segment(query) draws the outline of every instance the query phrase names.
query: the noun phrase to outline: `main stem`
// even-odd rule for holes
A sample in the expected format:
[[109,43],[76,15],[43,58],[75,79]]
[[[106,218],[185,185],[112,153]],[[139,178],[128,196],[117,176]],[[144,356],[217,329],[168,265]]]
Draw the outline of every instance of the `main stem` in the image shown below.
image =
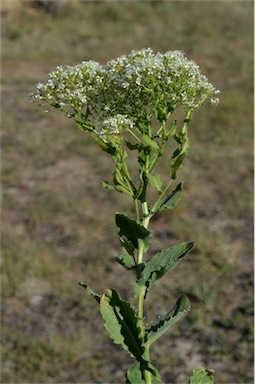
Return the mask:
[[[145,293],[143,290],[139,293],[138,300],[138,321],[141,331],[141,335],[144,340],[145,334],[144,317],[143,313],[144,299]],[[143,221],[143,226],[148,229],[148,226],[150,219],[147,201],[142,203]],[[142,264],[144,252],[144,244],[141,240],[139,243],[138,251],[138,255],[137,259],[138,267]],[[151,384],[151,373],[145,369],[144,373],[145,383],[147,384]],[[149,347],[145,347],[145,356],[147,361],[150,361]]]

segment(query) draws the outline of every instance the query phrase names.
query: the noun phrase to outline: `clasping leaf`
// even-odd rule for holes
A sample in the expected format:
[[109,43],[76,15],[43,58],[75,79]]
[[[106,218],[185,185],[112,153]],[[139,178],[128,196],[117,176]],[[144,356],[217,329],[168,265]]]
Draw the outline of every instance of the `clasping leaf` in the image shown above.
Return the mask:
[[[127,216],[123,214],[118,214],[117,212],[116,217],[116,224],[118,228],[118,234],[122,241],[120,241],[129,254],[130,253],[130,249],[134,248],[138,249],[139,244],[138,239],[142,240],[144,243],[145,252],[147,250],[151,241],[152,237],[152,232],[143,226],[139,224],[136,220],[131,219]],[[123,237],[127,239],[127,241],[123,240]]]

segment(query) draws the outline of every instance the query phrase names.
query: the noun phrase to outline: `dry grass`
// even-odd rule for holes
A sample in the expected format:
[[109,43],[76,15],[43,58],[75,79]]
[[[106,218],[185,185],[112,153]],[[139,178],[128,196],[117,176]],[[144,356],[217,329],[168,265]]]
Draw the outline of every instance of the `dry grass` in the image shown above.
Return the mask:
[[[221,91],[221,102],[217,108],[207,106],[196,114],[191,129],[191,152],[182,175],[186,183],[182,202],[173,213],[162,214],[152,223],[155,233],[154,252],[178,241],[195,240],[196,247],[189,260],[179,266],[169,279],[158,283],[146,307],[149,318],[166,311],[180,292],[186,292],[192,300],[192,310],[189,316],[175,327],[157,346],[153,356],[166,383],[186,383],[193,368],[202,365],[215,369],[218,384],[249,384],[253,378],[252,331],[253,321],[253,216],[252,212],[253,194],[253,101],[252,70],[253,66],[252,5],[251,1],[180,1],[91,1],[66,2],[55,16],[32,6],[31,2],[20,2],[16,10],[2,12],[2,183],[3,189],[2,236],[3,240],[2,263],[2,383],[123,383],[123,373],[131,360],[107,339],[96,305],[77,284],[82,279],[101,293],[107,286],[117,288],[125,298],[132,295],[130,277],[112,260],[119,252],[114,226],[115,210],[130,210],[129,203],[124,198],[102,190],[99,181],[111,176],[111,161],[95,147],[88,136],[78,130],[57,111],[47,115],[28,102],[28,93],[34,90],[34,83],[46,80],[46,74],[58,64],[72,64],[91,59],[103,62],[134,49],[150,46],[155,50],[181,49],[201,65],[202,69]],[[165,160],[161,166],[165,175],[169,170]]]

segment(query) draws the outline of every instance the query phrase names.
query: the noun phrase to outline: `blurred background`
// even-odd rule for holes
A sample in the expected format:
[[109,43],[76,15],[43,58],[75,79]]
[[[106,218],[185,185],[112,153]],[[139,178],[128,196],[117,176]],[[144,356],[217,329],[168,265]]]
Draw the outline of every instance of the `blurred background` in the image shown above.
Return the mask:
[[[183,291],[191,298],[192,311],[155,344],[152,356],[166,383],[184,384],[195,367],[204,366],[215,370],[217,384],[253,383],[253,79],[253,1],[26,1],[2,1],[1,11],[2,25],[2,191],[3,196],[2,233],[2,383],[124,383],[124,373],[132,361],[120,347],[112,344],[104,329],[97,304],[78,284],[82,279],[100,294],[106,288],[117,288],[125,299],[132,297],[132,278],[113,260],[120,250],[114,227],[115,211],[129,211],[130,205],[126,198],[101,188],[100,179],[111,179],[112,161],[99,150],[89,136],[81,131],[58,110],[45,115],[42,109],[29,103],[28,94],[34,91],[36,82],[46,82],[48,73],[61,64],[75,65],[84,60],[94,60],[104,63],[132,50],[150,47],[156,51],[183,50],[189,58],[195,60],[214,85],[221,90],[219,106],[207,105],[195,113],[190,129],[191,143],[190,154],[179,179],[186,181],[182,201],[173,212],[160,214],[152,224],[155,235],[151,253],[181,241],[195,240],[195,250],[174,272],[155,286],[145,307],[148,320],[167,311]],[[168,175],[168,160],[161,164],[163,174]]]

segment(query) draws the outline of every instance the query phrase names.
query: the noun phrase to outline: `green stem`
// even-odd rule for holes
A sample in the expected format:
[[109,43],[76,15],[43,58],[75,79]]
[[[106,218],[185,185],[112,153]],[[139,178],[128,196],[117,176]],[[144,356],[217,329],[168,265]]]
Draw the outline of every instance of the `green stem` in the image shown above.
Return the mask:
[[[151,374],[147,369],[144,374],[145,378],[145,383],[147,384],[151,384]],[[150,359],[149,351],[146,351],[146,348],[145,350],[145,354],[147,358],[148,362]]]
[[142,203],[142,207],[144,218],[146,218],[148,216],[149,212],[148,205],[146,201]]
[[[144,303],[145,291],[142,290],[139,295],[138,298],[138,323],[141,330],[141,335],[144,340],[145,334],[144,315],[143,311]],[[148,228],[149,223],[151,216],[149,215],[149,211],[147,202],[146,201],[142,203],[143,219],[143,227]],[[138,266],[142,264],[144,252],[144,242],[139,240],[138,254],[137,258]],[[151,373],[145,369],[144,373],[145,383],[147,384],[151,384]],[[145,347],[145,356],[148,362],[150,360],[149,347]]]
[[136,135],[129,127],[127,130],[131,135],[132,137],[133,135],[133,139],[134,137],[136,141],[140,144],[141,144],[141,141]]
[[138,243],[139,245],[138,250],[137,261],[138,265],[142,263],[143,260],[144,246],[143,240],[142,242],[139,238]]
[[134,203],[135,207],[136,219],[138,223],[140,220],[139,210],[138,201],[137,199],[134,199]]

